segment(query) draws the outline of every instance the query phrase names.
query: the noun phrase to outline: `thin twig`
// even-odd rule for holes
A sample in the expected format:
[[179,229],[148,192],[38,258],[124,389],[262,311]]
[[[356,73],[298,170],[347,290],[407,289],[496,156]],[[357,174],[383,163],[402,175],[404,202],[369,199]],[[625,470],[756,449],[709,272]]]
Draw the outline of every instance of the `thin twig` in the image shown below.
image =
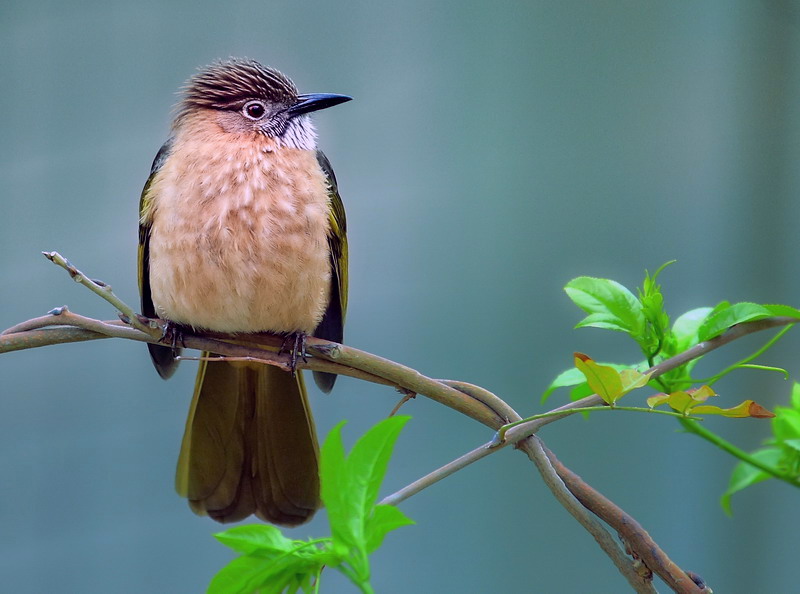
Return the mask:
[[84,274],[57,252],[41,252],[50,261],[65,269],[70,275],[72,279],[86,287],[114,306],[126,319],[130,325],[144,333],[153,335],[162,332],[156,327],[147,326],[140,322],[135,311],[114,294],[110,285],[92,280]]
[[383,498],[379,504],[397,505],[414,495],[460,470],[483,458],[484,458],[496,452],[491,446],[492,442],[480,446],[409,484],[395,492]]

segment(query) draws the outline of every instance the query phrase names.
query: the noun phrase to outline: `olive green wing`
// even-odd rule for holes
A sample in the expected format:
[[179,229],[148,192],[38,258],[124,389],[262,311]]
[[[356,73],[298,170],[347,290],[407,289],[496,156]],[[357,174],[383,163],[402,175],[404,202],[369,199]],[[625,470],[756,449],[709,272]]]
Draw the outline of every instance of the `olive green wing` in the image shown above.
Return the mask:
[[[348,283],[348,247],[346,233],[346,219],[344,207],[339,192],[335,176],[329,161],[321,151],[317,151],[317,160],[327,178],[329,188],[330,210],[330,227],[328,237],[331,267],[331,283],[329,301],[322,320],[314,332],[314,336],[335,342],[341,343],[343,339],[343,328],[347,305]],[[332,389],[336,378],[335,374],[314,371],[314,379],[319,388],[326,393]]]
[[[158,152],[152,165],[150,175],[141,194],[139,212],[138,278],[141,298],[142,314],[149,318],[158,318],[151,296],[150,285],[149,260],[149,246],[151,226],[150,215],[155,197],[153,190],[153,183],[169,155],[173,139],[169,139]],[[150,355],[156,370],[162,378],[168,379],[175,371],[179,362],[174,358],[181,350],[159,345],[148,344]]]

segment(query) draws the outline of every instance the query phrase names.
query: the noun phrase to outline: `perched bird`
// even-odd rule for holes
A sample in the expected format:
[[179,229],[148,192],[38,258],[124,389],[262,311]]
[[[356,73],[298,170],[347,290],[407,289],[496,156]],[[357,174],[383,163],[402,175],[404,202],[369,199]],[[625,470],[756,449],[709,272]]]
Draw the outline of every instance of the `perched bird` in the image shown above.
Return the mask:
[[[347,296],[347,246],[344,210],[329,161],[316,147],[316,132],[308,114],[350,100],[348,96],[329,94],[300,94],[291,80],[276,70],[250,60],[232,59],[206,66],[188,81],[174,119],[171,136],[156,156],[140,201],[139,278],[143,315],[194,329],[230,333],[270,332],[297,338],[309,334],[341,343]],[[319,506],[318,444],[302,375],[260,363],[201,360],[178,463],[175,486],[196,513],[224,522],[238,521],[252,514],[275,524],[296,525],[309,520]],[[175,372],[177,348],[149,344],[151,358],[160,376],[167,379]],[[316,383],[326,393],[332,388],[336,375],[315,372]]]

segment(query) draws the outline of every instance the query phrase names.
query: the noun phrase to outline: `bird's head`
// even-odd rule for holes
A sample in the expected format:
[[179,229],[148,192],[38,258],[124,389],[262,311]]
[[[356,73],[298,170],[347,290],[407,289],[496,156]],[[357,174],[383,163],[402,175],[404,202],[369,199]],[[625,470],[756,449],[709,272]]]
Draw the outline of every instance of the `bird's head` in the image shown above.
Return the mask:
[[292,81],[277,70],[262,65],[256,61],[240,59],[230,59],[215,63],[202,69],[187,82],[175,121],[176,129],[194,114],[210,114],[225,132],[241,134],[251,133],[268,136],[282,146],[312,150],[316,145],[316,135],[312,122],[305,114],[349,101],[351,96],[318,93],[312,94],[300,94]]

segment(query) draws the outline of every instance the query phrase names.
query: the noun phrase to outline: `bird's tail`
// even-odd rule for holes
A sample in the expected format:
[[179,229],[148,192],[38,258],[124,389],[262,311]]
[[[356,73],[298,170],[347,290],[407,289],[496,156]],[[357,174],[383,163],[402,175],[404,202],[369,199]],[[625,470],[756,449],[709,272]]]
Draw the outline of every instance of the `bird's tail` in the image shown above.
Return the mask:
[[318,443],[301,371],[294,376],[274,366],[248,362],[217,362],[202,360],[200,365],[177,468],[176,487],[178,493],[187,498],[194,513],[208,516],[220,522],[235,522],[253,514],[268,522],[286,525],[297,525],[309,520],[319,506]]

